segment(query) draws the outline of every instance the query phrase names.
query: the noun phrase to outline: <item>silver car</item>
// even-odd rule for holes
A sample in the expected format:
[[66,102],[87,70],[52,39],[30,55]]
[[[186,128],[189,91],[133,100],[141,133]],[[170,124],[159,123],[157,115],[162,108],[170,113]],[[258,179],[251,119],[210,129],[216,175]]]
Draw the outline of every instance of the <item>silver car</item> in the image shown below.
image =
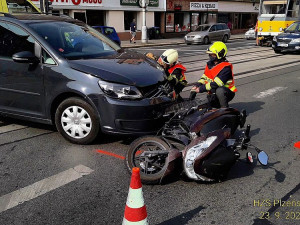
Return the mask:
[[227,42],[231,35],[230,30],[226,24],[222,23],[218,23],[214,24],[208,24],[200,25],[196,30],[185,35],[184,39],[186,44],[190,44],[195,43],[200,44],[198,43],[208,44],[212,41],[222,41],[225,43]]

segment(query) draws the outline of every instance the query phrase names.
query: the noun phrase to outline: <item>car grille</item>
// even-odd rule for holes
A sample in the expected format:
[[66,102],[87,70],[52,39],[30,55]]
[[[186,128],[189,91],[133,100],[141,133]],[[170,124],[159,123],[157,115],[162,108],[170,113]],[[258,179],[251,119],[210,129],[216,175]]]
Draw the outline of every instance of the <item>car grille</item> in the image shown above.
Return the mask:
[[194,36],[185,36],[189,39],[196,37]]
[[150,87],[142,88],[143,97],[144,96],[146,98],[154,98],[163,96],[167,96],[171,89],[170,83],[167,81],[166,80],[163,84],[148,86]]
[[289,42],[293,39],[287,38],[283,38],[285,39],[280,38],[282,39],[277,39],[277,42],[287,43],[291,43]]

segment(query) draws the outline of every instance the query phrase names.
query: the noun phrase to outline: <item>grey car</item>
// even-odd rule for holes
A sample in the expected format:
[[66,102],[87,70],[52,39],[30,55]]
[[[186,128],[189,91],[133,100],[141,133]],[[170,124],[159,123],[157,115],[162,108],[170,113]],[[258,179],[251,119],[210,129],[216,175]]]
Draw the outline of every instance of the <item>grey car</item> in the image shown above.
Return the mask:
[[225,43],[227,42],[231,35],[230,30],[226,24],[222,23],[217,23],[215,24],[205,24],[201,25],[193,32],[191,32],[185,35],[184,39],[186,44],[193,44],[191,43],[200,44],[198,43],[208,44],[212,41],[222,41]]

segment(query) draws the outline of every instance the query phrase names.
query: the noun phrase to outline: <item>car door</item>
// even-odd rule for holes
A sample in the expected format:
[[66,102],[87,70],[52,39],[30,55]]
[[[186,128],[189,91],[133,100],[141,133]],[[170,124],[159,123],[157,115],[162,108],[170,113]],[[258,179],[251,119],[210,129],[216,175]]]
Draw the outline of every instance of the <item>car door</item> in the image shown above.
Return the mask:
[[209,37],[210,41],[216,41],[217,39],[217,34],[216,25],[215,25],[211,26],[211,27],[209,31]]
[[217,24],[216,27],[217,31],[216,32],[216,37],[218,41],[221,41],[223,39],[224,31],[223,26],[221,24]]
[[13,54],[24,51],[29,51],[34,54],[35,39],[26,31],[18,25],[8,22],[1,21],[0,24],[0,111],[3,112],[32,117],[43,117],[45,109],[44,102],[44,88],[43,75],[41,66],[38,62],[33,64],[25,63],[18,63],[13,61],[12,56]]

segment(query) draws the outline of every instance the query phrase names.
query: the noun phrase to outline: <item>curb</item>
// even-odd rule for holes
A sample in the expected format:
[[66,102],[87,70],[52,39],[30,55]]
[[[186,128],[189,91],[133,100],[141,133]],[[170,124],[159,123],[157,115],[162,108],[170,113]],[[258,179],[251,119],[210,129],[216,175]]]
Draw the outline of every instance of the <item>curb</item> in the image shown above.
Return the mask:
[[[136,44],[131,46],[127,45],[121,48],[137,48],[142,47],[155,46],[159,46],[174,45],[179,45],[186,44],[182,41],[178,42],[164,43],[152,43],[140,44]],[[244,37],[238,37],[234,38],[229,39],[231,40],[240,39],[244,39]]]

